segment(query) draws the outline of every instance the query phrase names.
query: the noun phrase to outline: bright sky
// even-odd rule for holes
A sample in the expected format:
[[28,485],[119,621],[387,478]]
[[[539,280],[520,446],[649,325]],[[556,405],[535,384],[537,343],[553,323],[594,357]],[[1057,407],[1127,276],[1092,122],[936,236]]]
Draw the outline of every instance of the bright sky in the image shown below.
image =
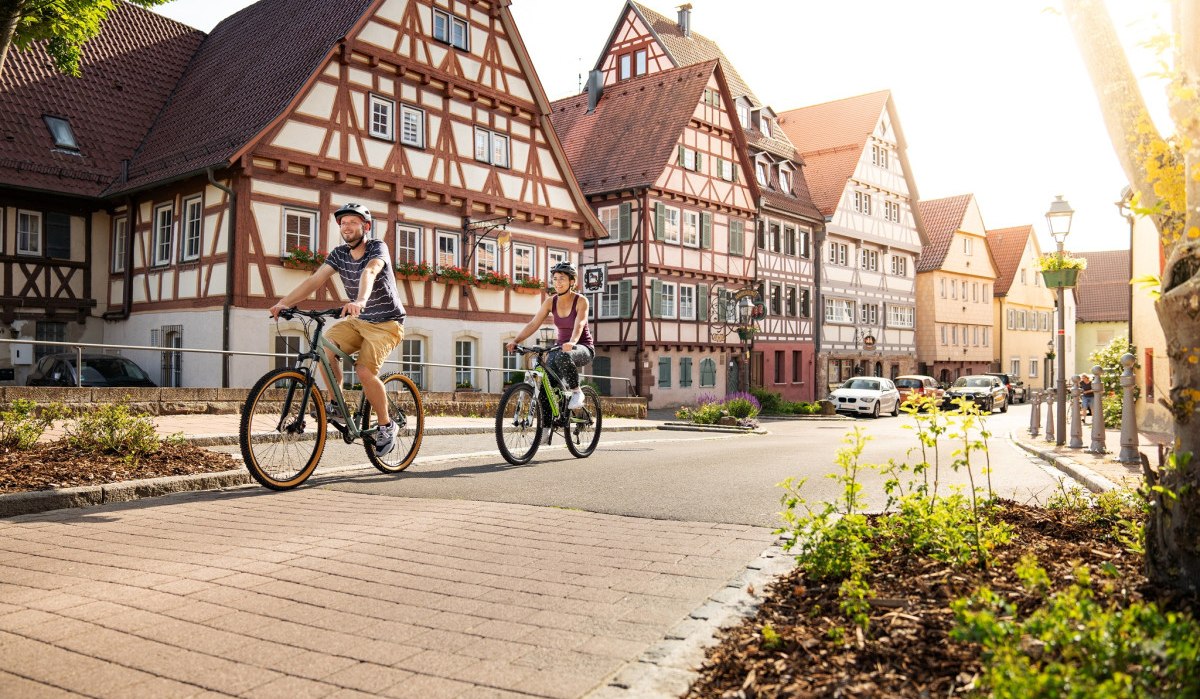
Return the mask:
[[[1114,204],[1126,183],[1107,135],[1091,85],[1071,33],[1054,0],[1009,0],[983,3],[958,0],[738,0],[691,0],[693,30],[716,41],[756,94],[778,112],[882,89],[892,90],[919,193],[924,200],[973,192],[988,229],[1034,223],[1045,251],[1053,248],[1043,217],[1055,195],[1063,194],[1076,212],[1066,247],[1080,251],[1128,248],[1128,227]],[[550,99],[577,94],[581,76],[593,67],[625,1],[621,0],[512,0],[513,15]],[[1157,69],[1157,57],[1139,45],[1169,24],[1168,0],[1106,0],[1137,75],[1146,76]],[[205,31],[253,0],[174,0],[157,11]],[[1163,82],[1146,77],[1142,89],[1158,123],[1167,123]],[[676,16],[676,0],[643,0],[643,4],[669,17]]]

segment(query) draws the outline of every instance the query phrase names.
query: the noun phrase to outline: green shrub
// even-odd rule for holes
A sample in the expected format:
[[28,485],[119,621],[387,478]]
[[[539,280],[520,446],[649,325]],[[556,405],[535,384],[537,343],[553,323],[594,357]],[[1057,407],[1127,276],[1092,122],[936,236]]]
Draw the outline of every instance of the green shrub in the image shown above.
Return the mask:
[[71,446],[85,452],[121,455],[127,462],[135,464],[142,458],[156,453],[161,445],[154,423],[148,415],[134,413],[125,402],[103,404],[78,412],[66,429],[66,439]]
[[1102,395],[1101,410],[1103,417],[1105,428],[1119,428],[1121,424],[1122,405],[1123,401],[1121,394],[1117,393],[1106,393]]
[[724,409],[732,416],[739,419],[750,418],[756,416],[758,412],[753,404],[747,398],[735,398],[727,401],[724,405]]
[[761,388],[751,387],[751,394],[759,401],[762,414],[787,414],[789,411],[785,408],[790,403],[783,401],[781,393],[772,392]]
[[33,401],[25,399],[15,399],[8,409],[0,412],[0,448],[14,448],[20,450],[31,449],[38,441],[54,420],[61,419],[68,414],[62,403],[52,403],[39,409]]

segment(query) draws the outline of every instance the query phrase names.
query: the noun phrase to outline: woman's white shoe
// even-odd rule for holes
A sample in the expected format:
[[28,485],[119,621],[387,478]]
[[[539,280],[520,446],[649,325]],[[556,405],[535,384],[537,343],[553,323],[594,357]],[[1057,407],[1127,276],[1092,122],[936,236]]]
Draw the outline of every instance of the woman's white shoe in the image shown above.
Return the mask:
[[568,409],[575,410],[584,407],[584,396],[582,390],[577,389],[572,392],[568,404]]

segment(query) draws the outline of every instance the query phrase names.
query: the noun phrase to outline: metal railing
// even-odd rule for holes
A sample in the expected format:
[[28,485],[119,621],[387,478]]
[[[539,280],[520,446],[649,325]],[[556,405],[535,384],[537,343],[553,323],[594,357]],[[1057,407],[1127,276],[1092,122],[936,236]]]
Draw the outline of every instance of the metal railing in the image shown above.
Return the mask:
[[[15,345],[37,345],[68,348],[75,351],[75,375],[76,387],[82,387],[84,349],[145,351],[161,353],[188,353],[294,359],[296,352],[260,352],[138,345],[74,342],[0,338],[0,344]],[[456,373],[484,371],[484,390],[491,393],[493,372],[505,373],[516,372],[524,373],[527,369],[519,367],[495,367],[479,365],[464,365],[387,359],[384,365],[397,365],[400,371],[410,375],[417,373],[412,367],[422,367],[420,371],[423,378],[425,366],[432,369],[446,369],[451,372],[451,385],[457,386]],[[581,378],[599,381],[610,381],[625,382],[625,396],[632,396],[632,378],[586,374],[580,373]],[[501,379],[499,386],[505,384]],[[422,385],[422,390],[429,390]]]

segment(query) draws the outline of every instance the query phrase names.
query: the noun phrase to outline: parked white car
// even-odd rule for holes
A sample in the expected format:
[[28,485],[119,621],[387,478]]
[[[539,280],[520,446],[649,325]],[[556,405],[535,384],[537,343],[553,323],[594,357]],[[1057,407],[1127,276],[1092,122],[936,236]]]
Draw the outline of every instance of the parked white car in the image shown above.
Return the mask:
[[899,414],[900,395],[892,381],[882,377],[857,377],[848,380],[832,392],[829,399],[834,403],[837,411],[856,414],[866,414],[877,418],[882,412],[895,416]]

